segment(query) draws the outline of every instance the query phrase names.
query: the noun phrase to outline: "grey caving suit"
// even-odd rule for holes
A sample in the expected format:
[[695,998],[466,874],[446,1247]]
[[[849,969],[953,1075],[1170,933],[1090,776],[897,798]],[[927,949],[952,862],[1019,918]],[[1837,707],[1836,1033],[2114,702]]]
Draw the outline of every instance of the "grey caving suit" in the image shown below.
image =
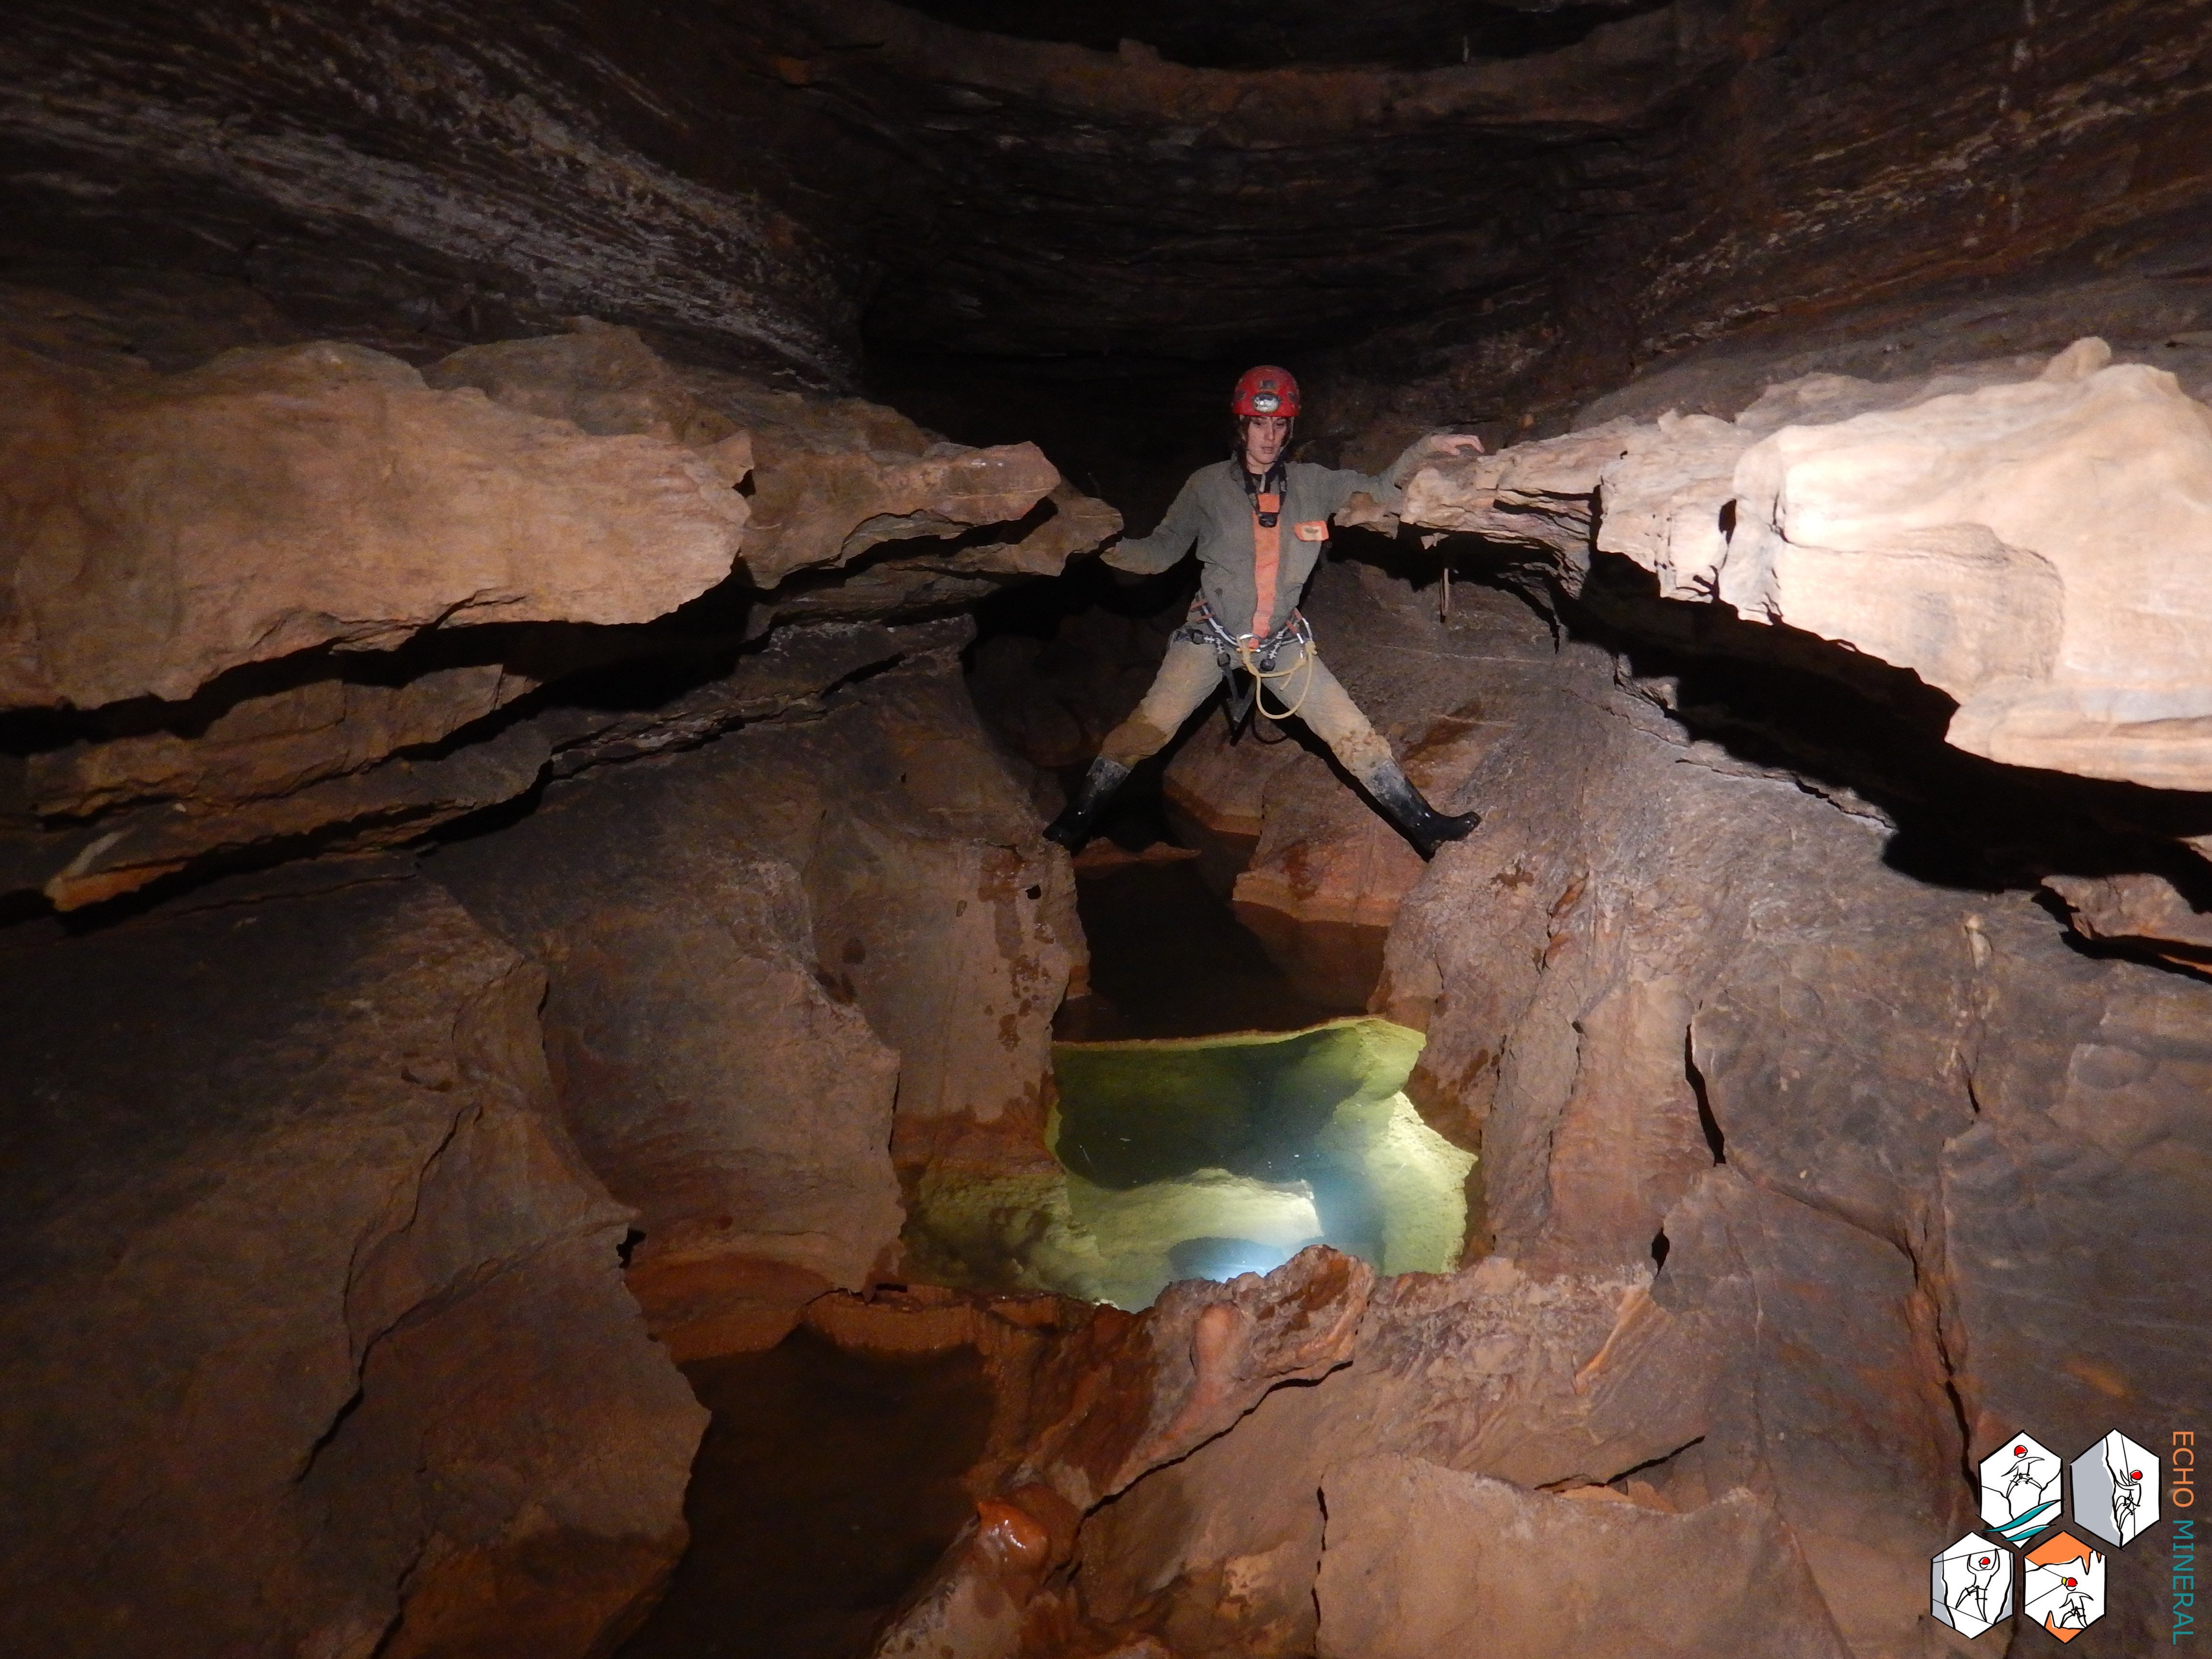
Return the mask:
[[1389,746],[1329,671],[1296,618],[1297,604],[1327,544],[1329,520],[1356,493],[1365,492],[1390,511],[1401,505],[1400,475],[1424,447],[1419,443],[1379,477],[1301,462],[1281,463],[1268,478],[1282,482],[1272,562],[1240,457],[1203,468],[1189,477],[1158,528],[1146,538],[1123,540],[1103,557],[1114,568],[1146,574],[1165,572],[1195,546],[1201,568],[1200,596],[1186,624],[1175,634],[1156,679],[1134,713],[1104,739],[1100,758],[1131,767],[1164,747],[1228,673],[1249,668],[1228,641],[1243,641],[1269,675],[1261,688],[1262,712],[1275,714],[1291,706],[1348,770],[1379,798],[1401,775]]

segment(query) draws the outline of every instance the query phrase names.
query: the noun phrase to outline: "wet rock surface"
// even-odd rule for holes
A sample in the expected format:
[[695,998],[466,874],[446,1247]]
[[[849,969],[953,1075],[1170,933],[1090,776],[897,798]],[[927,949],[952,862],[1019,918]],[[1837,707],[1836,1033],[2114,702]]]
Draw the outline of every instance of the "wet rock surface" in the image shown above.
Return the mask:
[[[1650,1526],[1656,1559],[1683,1544],[1729,1589],[1651,1637],[1771,1645],[1771,1613],[1804,1652],[1913,1656],[1944,1650],[1926,1615],[1926,1560],[1974,1522],[1964,1468],[2021,1422],[2052,1420],[2069,1446],[2094,1440],[2101,1417],[2163,1422],[2208,1385],[2150,1308],[2178,1271],[2173,1240],[2198,1237],[2204,1120],[2191,1077],[2207,1012],[2202,980],[2132,960],[2080,955],[2028,881],[1995,892],[1931,884],[1885,856],[1896,827],[1863,794],[1694,737],[1670,693],[1498,589],[1458,585],[1451,618],[1380,570],[1336,567],[1318,584],[1310,614],[1377,720],[1455,696],[1480,702],[1421,757],[1433,793],[1484,811],[1485,828],[1418,872],[1399,900],[1375,1008],[1428,1033],[1410,1091],[1437,1128],[1480,1154],[1480,1259],[1455,1276],[1394,1280],[1371,1297],[1348,1364],[1310,1386],[1270,1394],[1231,1430],[1092,1512],[1078,1534],[1071,1582],[1089,1626],[1194,1653],[1396,1650],[1481,1650],[1500,1634],[1533,1654],[1577,1646],[1542,1618],[1562,1540]],[[1237,799],[1235,768],[1259,767],[1257,870],[1283,823],[1307,826],[1348,791],[1310,756],[1218,747],[1173,764],[1218,799]],[[1419,1549],[1395,1547],[1407,1482],[1443,1482],[1468,1518]],[[2157,1628],[2148,1576],[2108,1615],[2136,1640]],[[2106,889],[2057,877],[2080,928]],[[1049,1650],[1004,1628],[987,1651]],[[1568,1596],[1577,1616],[1611,1591]]]

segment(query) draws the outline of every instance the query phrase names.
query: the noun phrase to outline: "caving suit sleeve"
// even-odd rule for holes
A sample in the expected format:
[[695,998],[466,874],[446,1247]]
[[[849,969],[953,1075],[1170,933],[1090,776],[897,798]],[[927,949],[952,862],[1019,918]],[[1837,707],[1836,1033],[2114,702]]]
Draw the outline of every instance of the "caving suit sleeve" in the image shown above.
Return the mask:
[[1423,463],[1435,457],[1433,434],[1415,440],[1389,467],[1374,476],[1350,470],[1329,469],[1322,476],[1322,485],[1330,515],[1341,509],[1354,494],[1364,492],[1386,511],[1395,514],[1403,504],[1403,484]]
[[1103,556],[1104,562],[1115,568],[1152,575],[1169,569],[1189,552],[1203,527],[1204,517],[1200,495],[1201,481],[1205,475],[1203,469],[1186,481],[1164,519],[1151,535],[1138,538],[1124,538]]

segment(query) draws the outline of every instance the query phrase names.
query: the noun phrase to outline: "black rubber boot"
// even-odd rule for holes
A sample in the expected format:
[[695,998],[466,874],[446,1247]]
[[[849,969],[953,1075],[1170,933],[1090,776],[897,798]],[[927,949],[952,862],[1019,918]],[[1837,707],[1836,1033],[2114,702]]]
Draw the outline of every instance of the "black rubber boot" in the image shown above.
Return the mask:
[[1471,811],[1455,815],[1440,813],[1430,805],[1395,763],[1370,782],[1370,791],[1392,820],[1425,860],[1432,857],[1442,844],[1464,838],[1480,823],[1480,814]]
[[1074,799],[1042,832],[1044,836],[1073,852],[1079,849],[1090,836],[1098,818],[1130,773],[1131,768],[1101,756],[1094,760]]

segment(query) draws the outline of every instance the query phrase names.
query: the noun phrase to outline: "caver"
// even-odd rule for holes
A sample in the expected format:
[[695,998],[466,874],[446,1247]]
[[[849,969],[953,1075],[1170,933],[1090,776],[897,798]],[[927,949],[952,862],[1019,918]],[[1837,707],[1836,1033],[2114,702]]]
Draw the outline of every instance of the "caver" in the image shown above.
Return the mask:
[[1165,745],[1225,678],[1233,700],[1250,696],[1271,720],[1302,719],[1425,856],[1472,831],[1479,816],[1436,811],[1410,781],[1390,749],[1324,663],[1297,603],[1328,539],[1330,519],[1361,491],[1395,510],[1403,476],[1424,456],[1481,449],[1480,439],[1450,434],[1422,439],[1380,476],[1282,459],[1300,403],[1297,382],[1285,369],[1262,365],[1242,376],[1231,399],[1239,441],[1229,459],[1194,472],[1152,536],[1121,541],[1103,557],[1117,569],[1146,574],[1164,572],[1195,547],[1201,569],[1200,595],[1170,642],[1156,679],[1133,714],[1108,736],[1073,801],[1043,833],[1069,848],[1080,846],[1133,767]]

